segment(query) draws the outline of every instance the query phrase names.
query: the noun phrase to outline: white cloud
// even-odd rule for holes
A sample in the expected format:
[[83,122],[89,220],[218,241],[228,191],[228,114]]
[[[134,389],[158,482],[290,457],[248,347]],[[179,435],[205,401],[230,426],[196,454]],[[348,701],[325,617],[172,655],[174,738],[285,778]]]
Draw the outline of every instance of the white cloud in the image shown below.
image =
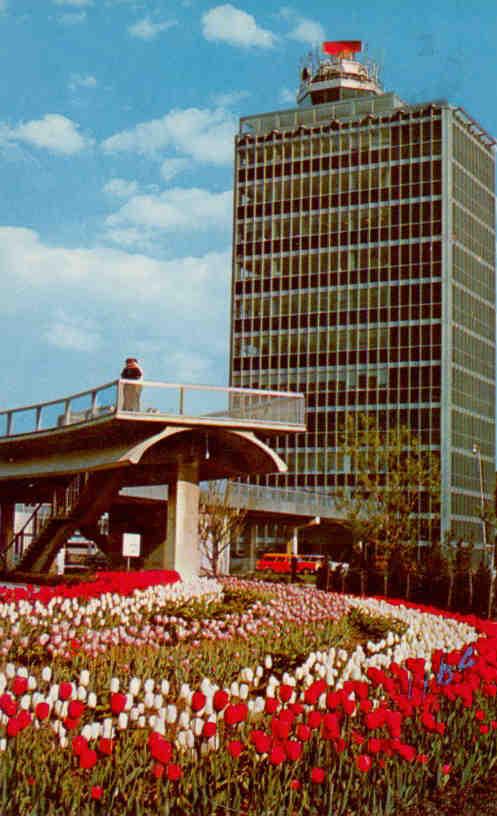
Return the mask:
[[30,144],[36,147],[46,149],[52,152],[67,155],[71,155],[82,151],[92,143],[91,139],[81,134],[76,123],[64,116],[57,114],[46,114],[42,119],[29,121],[14,128],[4,128],[4,135],[11,141],[19,141]]
[[167,158],[162,163],[160,171],[162,177],[166,182],[171,180],[185,169],[190,164],[186,158]]
[[228,3],[212,8],[202,16],[202,28],[205,39],[212,41],[228,42],[230,45],[248,48],[253,47],[272,48],[276,41],[275,35],[271,32],[258,26],[253,16]]
[[279,96],[279,101],[283,104],[292,104],[294,107],[296,104],[296,93],[285,87],[280,90]]
[[7,9],[7,0],[0,0],[0,13],[2,13],[6,11]]
[[222,109],[204,109],[191,108],[172,110],[162,118],[138,124],[133,129],[117,133],[102,142],[102,149],[107,152],[131,151],[146,155],[160,154],[167,148],[175,148],[178,152],[191,156],[193,159],[218,165],[230,165],[233,158],[233,140],[237,125],[236,117]]
[[103,186],[103,192],[112,197],[125,199],[130,198],[138,192],[138,183],[135,181],[130,181],[120,178],[112,178]]
[[[112,321],[127,333],[136,327],[137,334],[150,340],[168,335],[176,338],[175,347],[185,349],[196,344],[195,337],[202,337],[202,342],[211,352],[224,354],[226,338],[219,329],[227,323],[230,260],[231,254],[229,250],[167,260],[158,260],[147,255],[103,247],[77,248],[54,247],[44,244],[36,232],[27,228],[0,227],[0,273],[5,295],[0,302],[0,314],[29,320],[55,308],[63,300],[64,315],[77,314],[78,320],[63,319],[59,313],[54,316],[51,336],[60,343],[65,338],[76,342],[79,330],[80,345],[85,334],[97,342],[95,326],[107,325]],[[85,314],[91,314],[93,323],[86,323],[79,319],[83,305]],[[49,329],[45,323],[45,331],[47,338]],[[123,328],[123,315],[127,317]]]
[[84,22],[87,16],[85,10],[80,12],[70,12],[61,14],[57,16],[57,22],[67,25],[76,25]]
[[305,44],[315,45],[317,43],[323,42],[326,38],[326,33],[321,24],[311,20],[301,18],[296,24],[292,30],[287,34],[288,38],[292,39]]
[[89,75],[71,74],[70,79],[68,85],[69,89],[73,91],[83,88],[85,89],[97,87],[98,83],[97,79],[93,75]]
[[148,16],[127,27],[128,29],[128,33],[132,36],[147,41],[153,40],[161,33],[177,25],[176,21],[171,20],[160,22],[153,22]]
[[207,190],[195,188],[171,188],[157,195],[150,194],[133,196],[121,208],[106,219],[106,225],[109,230],[108,237],[115,242],[124,237],[125,244],[131,246],[134,238],[139,244],[152,241],[154,236],[173,231],[188,231],[223,230],[231,226],[232,200],[232,192],[212,193]]
[[293,26],[286,36],[289,38],[305,44],[314,45],[323,41],[326,39],[326,32],[321,24],[308,18],[303,17],[297,13],[290,7],[283,7],[280,11],[280,16]]
[[44,338],[48,344],[63,349],[85,352],[95,351],[100,346],[101,340],[100,332],[92,322],[83,318],[73,317],[62,312],[56,316],[54,320],[47,325],[44,332]]
[[250,92],[243,90],[235,91],[229,92],[223,92],[211,95],[213,103],[217,106],[223,108],[228,108],[234,105],[250,96]]
[[164,362],[166,369],[174,373],[177,382],[192,383],[202,383],[208,377],[212,367],[213,362],[211,358],[195,351],[188,351],[178,350],[167,354],[167,357]]

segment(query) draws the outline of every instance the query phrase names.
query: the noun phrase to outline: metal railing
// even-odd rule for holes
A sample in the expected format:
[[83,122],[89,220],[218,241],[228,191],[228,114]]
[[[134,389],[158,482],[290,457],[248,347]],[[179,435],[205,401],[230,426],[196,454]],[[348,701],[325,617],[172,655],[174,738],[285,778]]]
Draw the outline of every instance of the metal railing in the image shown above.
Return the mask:
[[59,399],[0,412],[0,437],[11,437],[53,430],[77,424],[90,423],[109,416],[159,418],[166,416],[177,416],[211,420],[215,423],[258,425],[288,425],[304,431],[305,411],[304,396],[296,393],[216,386],[162,383],[158,382],[116,380],[93,389]]
[[13,549],[13,562],[18,563],[26,552],[31,548],[52,519],[64,519],[69,516],[88,481],[89,476],[86,472],[75,475],[67,486],[55,488],[51,502],[38,504],[31,515],[3,550],[0,554],[0,559],[4,568],[6,566],[8,553]]
[[327,517],[341,517],[342,513],[336,508],[334,497],[328,494],[302,490],[295,488],[268,487],[238,482],[228,482],[228,504],[254,510],[289,512],[297,514]]
[[0,412],[0,437],[10,437],[57,429],[65,426],[92,421],[100,417],[115,414],[117,410],[118,380],[99,387],[55,400],[21,407]]

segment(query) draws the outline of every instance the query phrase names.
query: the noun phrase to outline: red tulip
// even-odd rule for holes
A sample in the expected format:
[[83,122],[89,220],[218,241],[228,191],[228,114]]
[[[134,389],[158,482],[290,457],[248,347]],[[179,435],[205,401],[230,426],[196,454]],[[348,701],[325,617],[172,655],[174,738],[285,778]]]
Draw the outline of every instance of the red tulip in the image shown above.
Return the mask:
[[320,727],[322,719],[322,716],[320,712],[314,710],[309,713],[307,720],[309,727],[314,729]]
[[94,785],[91,789],[91,798],[95,800],[99,800],[102,798],[104,791],[102,787],[98,785]]
[[116,692],[111,694],[110,704],[112,712],[117,715],[124,711],[126,703],[126,695]]
[[60,700],[65,701],[71,698],[73,689],[71,683],[66,681],[62,681],[59,686],[59,696]]
[[261,754],[264,753],[269,753],[271,748],[272,742],[271,738],[265,732],[261,730],[255,729],[250,733],[250,739],[253,743],[257,752]]
[[87,749],[80,754],[79,759],[80,767],[84,769],[89,769],[93,768],[97,761],[97,755],[95,751],[91,749]]
[[356,767],[362,772],[367,772],[371,769],[372,761],[371,757],[367,754],[363,754],[356,757],[355,760]]
[[75,755],[79,756],[85,751],[89,749],[88,742],[82,735],[78,735],[72,738],[72,750]]
[[166,764],[171,760],[173,751],[171,743],[167,741],[164,737],[156,732],[152,732],[148,739],[148,743],[151,754],[154,759],[161,763]]
[[113,752],[114,746],[114,740],[107,738],[99,738],[98,746],[98,750],[104,755],[110,756]]
[[323,768],[319,767],[314,767],[311,772],[311,781],[315,783],[320,784],[324,781],[325,777],[325,772]]
[[14,716],[10,718],[7,724],[7,736],[12,737],[16,736],[22,729],[21,723],[20,723],[18,718]]
[[307,741],[311,736],[312,732],[310,727],[302,723],[297,725],[296,734],[299,740],[303,741]]
[[82,701],[78,700],[71,700],[68,707],[68,716],[73,719],[79,719],[83,714],[85,710],[86,706]]
[[242,752],[244,747],[242,742],[235,740],[231,740],[233,741],[228,742],[227,748],[232,757],[235,758],[239,757]]
[[171,763],[167,765],[166,773],[168,780],[172,781],[176,781],[180,779],[183,773],[182,769],[179,765]]
[[17,701],[8,693],[5,693],[0,696],[0,708],[6,715],[11,717],[15,715],[17,711],[18,705]]
[[28,683],[27,678],[17,675],[13,680],[11,686],[13,692],[16,696],[20,696],[26,693],[28,689]]
[[219,711],[223,709],[227,706],[229,701],[229,697],[228,693],[223,690],[219,690],[214,693],[213,699],[213,706],[216,711]]
[[203,737],[207,738],[211,738],[216,734],[217,728],[216,723],[211,721],[206,721],[203,727],[202,733]]
[[41,721],[47,719],[50,714],[50,706],[45,702],[41,702],[36,705],[35,710],[35,714],[37,718]]
[[278,695],[281,701],[288,702],[292,695],[293,691],[292,685],[285,684],[280,684],[278,691]]
[[302,743],[296,740],[287,740],[284,744],[285,751],[288,758],[293,761],[297,761],[300,757],[302,753]]
[[196,712],[201,710],[205,707],[206,701],[206,697],[201,691],[197,691],[192,695],[191,706],[192,710]]
[[281,746],[282,745],[274,745],[269,755],[268,759],[271,764],[276,766],[281,764],[285,760],[286,756],[285,752]]

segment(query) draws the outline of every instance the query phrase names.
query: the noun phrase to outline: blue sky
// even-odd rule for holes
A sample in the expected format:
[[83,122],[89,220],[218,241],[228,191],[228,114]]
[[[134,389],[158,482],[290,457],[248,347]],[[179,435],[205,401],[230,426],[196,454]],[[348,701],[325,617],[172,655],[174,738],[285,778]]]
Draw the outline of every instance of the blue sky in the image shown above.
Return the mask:
[[13,407],[89,388],[118,376],[125,355],[140,357],[147,379],[222,384],[227,383],[233,139],[238,116],[293,106],[300,58],[322,39],[361,39],[381,64],[383,85],[411,103],[440,97],[462,106],[489,131],[497,136],[497,14],[494,0],[481,0],[477,3],[375,0],[346,3],[309,1],[287,5],[257,0],[220,4],[199,0],[0,0],[0,101],[0,161],[3,194],[0,198],[0,312],[3,340],[0,351],[3,384],[0,408]]

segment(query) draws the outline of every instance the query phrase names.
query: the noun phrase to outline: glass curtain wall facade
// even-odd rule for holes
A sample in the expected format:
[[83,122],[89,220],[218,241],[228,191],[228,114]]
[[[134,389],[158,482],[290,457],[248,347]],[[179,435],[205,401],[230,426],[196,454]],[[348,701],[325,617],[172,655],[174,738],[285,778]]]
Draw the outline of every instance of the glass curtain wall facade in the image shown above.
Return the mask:
[[265,477],[264,484],[327,491],[353,482],[354,476],[339,450],[339,429],[347,412],[365,412],[374,415],[381,429],[406,424],[442,460],[441,516],[420,501],[420,542],[452,530],[455,537],[482,543],[481,497],[492,500],[495,480],[495,290],[494,165],[493,142],[464,112],[443,102],[408,106],[393,94],[370,95],[242,119],[236,145],[231,337],[231,385],[300,391],[306,395],[307,433],[277,440],[276,447],[289,466],[288,474]]

